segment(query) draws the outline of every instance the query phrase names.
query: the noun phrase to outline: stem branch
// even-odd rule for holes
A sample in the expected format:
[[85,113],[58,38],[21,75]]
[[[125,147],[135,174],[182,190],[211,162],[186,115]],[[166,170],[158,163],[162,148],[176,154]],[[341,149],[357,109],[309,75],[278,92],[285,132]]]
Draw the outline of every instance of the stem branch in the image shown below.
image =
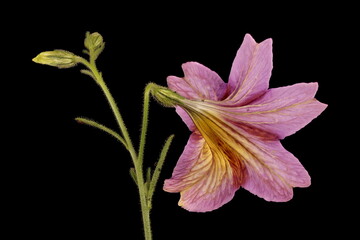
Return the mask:
[[93,73],[95,81],[100,87],[105,95],[106,98],[110,106],[118,124],[122,134],[126,143],[127,148],[130,154],[133,161],[134,165],[137,160],[137,155],[130,138],[126,127],[122,117],[115,101],[107,86],[104,81],[102,77],[102,74],[98,71],[94,60],[90,57],[91,58],[91,62],[89,62],[83,58],[79,57],[78,56],[78,61],[83,64]]
[[149,83],[146,87],[144,93],[143,111],[143,115],[141,132],[139,149],[138,154],[138,160],[141,165],[142,165],[143,161],[146,138],[146,135],[148,127],[148,120],[149,110],[150,94],[152,83]]
[[165,157],[170,145],[173,135],[168,138],[164,146],[155,170],[150,181],[150,178],[146,184],[144,180],[143,168],[144,148],[145,150],[146,135],[148,127],[149,105],[152,87],[156,84],[150,83],[146,86],[144,93],[144,97],[143,114],[139,148],[138,154],[136,153],[124,122],[116,103],[102,77],[102,74],[98,71],[95,63],[95,59],[92,52],[90,50],[90,62],[80,57],[76,60],[86,66],[91,71],[83,70],[82,72],[92,77],[102,90],[110,106],[118,124],[122,134],[122,137],[114,131],[106,127],[91,120],[81,118],[77,118],[78,121],[100,129],[110,134],[119,140],[126,148],[129,152],[133,161],[134,169],[132,175],[136,177],[136,181],[139,192],[142,215],[145,238],[147,240],[152,240],[150,216],[151,204],[153,195]]

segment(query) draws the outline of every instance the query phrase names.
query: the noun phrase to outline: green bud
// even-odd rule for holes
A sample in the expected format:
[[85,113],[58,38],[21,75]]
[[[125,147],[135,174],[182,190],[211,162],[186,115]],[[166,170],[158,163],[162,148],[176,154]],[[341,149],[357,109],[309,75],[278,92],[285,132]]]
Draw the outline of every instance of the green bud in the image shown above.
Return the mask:
[[74,66],[78,63],[76,59],[76,55],[70,52],[63,50],[56,50],[52,51],[48,51],[38,54],[35,58],[31,59],[36,63],[48,65],[60,68],[69,68]]
[[86,35],[84,42],[85,47],[90,51],[88,52],[94,54],[95,58],[96,59],[103,50],[105,46],[105,44],[103,40],[103,37],[97,32],[91,33],[87,32]]

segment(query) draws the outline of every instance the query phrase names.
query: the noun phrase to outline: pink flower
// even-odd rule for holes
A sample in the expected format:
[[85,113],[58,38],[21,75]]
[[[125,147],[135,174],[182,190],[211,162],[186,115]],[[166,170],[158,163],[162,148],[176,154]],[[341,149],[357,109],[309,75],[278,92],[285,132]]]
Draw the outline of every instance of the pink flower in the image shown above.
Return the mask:
[[268,201],[282,202],[290,200],[293,196],[293,187],[308,187],[311,182],[309,174],[294,155],[283,148],[279,140],[298,131],[319,115],[327,106],[314,98],[318,88],[318,83],[299,83],[291,86],[269,89],[269,83],[272,67],[272,38],[257,44],[251,36],[247,34],[236,56],[232,66],[228,83],[224,83],[217,73],[196,62],[189,62],[182,65],[185,77],[181,78],[170,75],[167,80],[169,88],[182,96],[168,95],[180,116],[192,132],[188,142],[176,166],[170,179],[165,180],[164,190],[170,192],[181,192],[179,205],[190,211],[201,212],[211,211],[220,207],[231,200],[237,190],[241,187]]

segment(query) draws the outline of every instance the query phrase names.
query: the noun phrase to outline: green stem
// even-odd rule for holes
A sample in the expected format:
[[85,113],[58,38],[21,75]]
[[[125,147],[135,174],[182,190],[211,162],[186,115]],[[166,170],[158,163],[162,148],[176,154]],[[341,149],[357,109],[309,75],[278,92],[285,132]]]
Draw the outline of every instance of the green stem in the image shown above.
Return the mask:
[[115,116],[117,122],[124,138],[127,148],[131,156],[134,166],[136,174],[137,184],[139,192],[140,200],[143,222],[145,238],[147,240],[152,240],[151,226],[150,219],[150,208],[148,207],[146,194],[147,190],[144,182],[143,171],[143,166],[142,161],[145,143],[145,139],[147,127],[147,121],[149,100],[148,93],[146,94],[144,107],[145,109],[144,111],[143,124],[141,137],[140,152],[139,151],[140,159],[137,155],[130,138],[126,127],[122,117],[115,101],[103,79],[101,73],[97,70],[94,59],[90,57],[90,62],[84,59],[79,57],[78,61],[86,66],[92,73],[93,77],[96,82],[100,87],[104,93],[107,100]]
[[150,219],[150,209],[147,203],[147,199],[146,194],[147,190],[145,189],[146,187],[144,183],[143,173],[143,169],[142,165],[138,164],[135,167],[138,188],[139,192],[141,208],[143,223],[145,238],[147,240],[152,240],[151,222]]
[[92,51],[90,53],[90,62],[80,57],[76,60],[86,66],[91,71],[83,70],[82,72],[92,77],[102,90],[110,106],[118,124],[122,134],[122,137],[114,131],[106,127],[91,120],[81,118],[77,118],[78,121],[100,129],[110,134],[119,140],[126,148],[130,154],[134,165],[134,169],[131,173],[133,177],[135,176],[139,192],[145,239],[148,240],[152,240],[152,236],[150,216],[150,212],[152,205],[152,199],[159,176],[169,147],[174,136],[172,135],[167,139],[161,153],[152,177],[148,176],[147,182],[144,181],[143,166],[143,162],[146,138],[148,125],[150,94],[155,84],[149,83],[146,87],[144,93],[144,100],[143,111],[142,126],[140,138],[139,150],[137,155],[122,117],[115,101],[96,66]]
[[148,127],[148,118],[149,108],[150,96],[150,92],[152,87],[152,83],[149,83],[146,87],[144,93],[143,111],[143,115],[141,132],[139,149],[138,154],[138,160],[141,165],[142,165],[143,161],[146,138],[146,135]]
[[148,203],[148,191],[147,187],[144,182],[143,175],[143,162],[145,146],[147,130],[148,128],[148,119],[149,111],[150,93],[152,85],[151,83],[146,86],[144,93],[143,111],[142,126],[141,131],[139,148],[138,155],[138,160],[137,162],[138,166],[134,166],[137,174],[137,182],[139,190],[142,213],[144,230],[145,236],[145,240],[152,239],[151,225],[150,216],[150,207]]
[[[122,118],[115,102],[109,90],[106,85],[101,76],[98,72],[93,72],[96,78],[100,77],[101,81],[98,82],[103,91],[112,109],[123,135],[128,147],[131,156],[133,161],[136,173],[137,179],[137,183],[139,191],[141,207],[143,221],[145,238],[147,240],[152,240],[151,226],[150,221],[150,210],[148,207],[146,197],[146,192],[143,174],[143,169],[142,158],[141,160],[138,158],[126,128]],[[144,152],[141,152],[142,157]]]
[[[99,84],[104,93],[113,112],[120,128],[123,136],[125,140],[128,147],[128,149],[133,160],[134,161],[136,161],[137,157],[137,155],[134,148],[126,127],[123,120],[116,103],[103,79],[102,81],[99,81]],[[97,73],[94,73],[96,78],[98,78],[98,76],[102,79],[101,75]]]
[[98,71],[94,61],[95,60],[91,59],[91,62],[89,62],[83,58],[79,57],[78,57],[77,61],[83,64],[93,73],[95,81],[100,87],[105,95],[108,102],[114,114],[125,141],[129,152],[133,161],[134,165],[137,160],[137,155],[130,138],[126,127],[122,117],[115,101],[109,90],[102,77],[102,74]]

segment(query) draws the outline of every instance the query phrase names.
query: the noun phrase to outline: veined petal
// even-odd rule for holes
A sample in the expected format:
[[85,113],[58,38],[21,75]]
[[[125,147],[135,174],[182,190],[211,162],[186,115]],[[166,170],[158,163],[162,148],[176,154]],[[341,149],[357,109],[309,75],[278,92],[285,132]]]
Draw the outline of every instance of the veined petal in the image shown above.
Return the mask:
[[171,76],[167,77],[167,82],[170,89],[185,97],[189,99],[196,100],[206,99],[211,100],[221,100],[226,93],[227,89],[226,85],[216,72],[213,71],[201,64],[196,62],[189,62],[182,65],[182,67],[185,76],[182,78]]
[[213,210],[218,208],[232,199],[235,192],[240,186],[235,180],[240,178],[236,178],[237,171],[234,171],[233,167],[227,158],[229,158],[220,149],[213,149],[197,131],[191,135],[187,145],[176,166],[172,175],[171,179],[165,179],[164,190],[170,192],[180,192],[181,194],[179,205],[190,211],[199,212],[204,212]]
[[209,160],[209,151],[203,150],[206,143],[200,134],[195,132],[191,135],[185,148],[177,163],[170,179],[165,180],[164,190],[170,192],[180,192],[187,188],[193,184],[201,177],[203,172],[206,172],[209,168],[210,161]]
[[246,34],[233,62],[228,83],[228,87],[231,94],[227,98],[237,105],[243,105],[260,96],[269,88],[269,81],[273,65],[272,60],[272,39],[268,39],[258,44],[251,36],[250,34]]
[[223,112],[224,116],[228,116],[228,120],[240,124],[248,126],[251,129],[256,129],[265,131],[275,135],[280,139],[281,139],[294,133],[305,126],[324,111],[327,105],[317,101],[314,97],[318,87],[318,83],[301,83],[290,86],[277,88],[268,90],[263,96],[252,102],[249,105],[241,107],[232,107],[230,103],[223,102],[223,104],[228,106],[228,109],[218,109]]
[[190,131],[192,131],[192,132],[196,130],[196,127],[192,120],[186,111],[184,111],[181,107],[177,106],[176,108],[175,106],[177,114],[179,115],[185,124],[186,124]]
[[[233,172],[233,182],[236,186],[240,185],[251,192],[269,201],[287,201],[291,199],[293,195],[292,187],[306,187],[310,185],[310,178],[307,172],[298,160],[290,153],[283,148],[276,136],[260,130],[254,133],[247,128],[225,119],[220,113],[215,111],[212,107],[212,103],[205,103],[198,107],[196,112],[189,111],[191,116],[199,131],[202,135],[211,149],[217,150],[228,157],[223,157],[230,165]],[[198,105],[200,102],[194,104]]]
[[282,202],[289,201],[293,196],[293,187],[308,187],[311,183],[311,179],[308,173],[296,157],[285,149],[284,149],[279,140],[273,140],[265,141],[242,131],[243,137],[240,138],[241,144],[246,150],[249,153],[245,159],[247,177],[242,186],[243,187],[252,193],[268,201]]

